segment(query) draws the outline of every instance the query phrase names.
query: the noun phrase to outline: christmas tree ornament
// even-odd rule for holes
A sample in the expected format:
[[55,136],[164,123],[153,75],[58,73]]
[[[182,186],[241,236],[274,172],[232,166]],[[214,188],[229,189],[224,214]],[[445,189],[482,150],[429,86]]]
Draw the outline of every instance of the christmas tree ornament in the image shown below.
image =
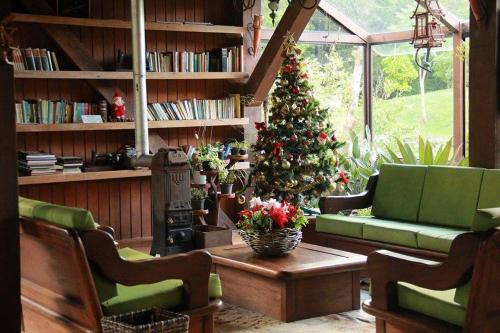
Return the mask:
[[300,92],[300,88],[296,86],[292,87],[292,92],[295,94],[299,94]]
[[328,187],[328,191],[331,193],[335,192],[337,188],[336,184],[335,182],[331,182]]
[[293,134],[290,138],[290,140],[295,142],[298,141],[298,136],[295,134]]
[[325,132],[321,132],[318,137],[317,139],[320,144],[323,145],[327,142],[329,137],[328,136]]
[[293,123],[287,123],[286,127],[288,128],[286,129],[290,129],[290,130],[294,128],[294,127]]
[[245,203],[246,201],[246,197],[243,195],[239,195],[237,200],[240,205],[246,204]]
[[291,163],[287,160],[283,160],[281,163],[281,167],[286,170],[290,169],[291,165]]
[[284,79],[280,81],[281,85],[283,86],[287,86],[289,82],[287,81],[289,80]]

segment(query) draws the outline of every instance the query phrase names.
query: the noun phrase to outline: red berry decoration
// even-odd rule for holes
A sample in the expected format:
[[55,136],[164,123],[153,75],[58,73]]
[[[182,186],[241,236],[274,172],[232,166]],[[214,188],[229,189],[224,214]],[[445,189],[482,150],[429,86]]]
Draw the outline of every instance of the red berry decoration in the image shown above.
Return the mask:
[[303,101],[303,105],[306,106],[310,103],[309,102],[308,99],[304,99]]
[[294,94],[299,94],[300,92],[300,88],[298,87],[294,87],[293,86],[292,91]]

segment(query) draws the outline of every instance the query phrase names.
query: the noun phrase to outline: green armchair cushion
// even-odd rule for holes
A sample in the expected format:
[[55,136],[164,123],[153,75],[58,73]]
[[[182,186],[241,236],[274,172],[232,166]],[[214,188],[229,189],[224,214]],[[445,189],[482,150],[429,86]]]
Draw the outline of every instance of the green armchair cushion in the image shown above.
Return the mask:
[[476,208],[484,169],[437,166],[429,166],[425,181],[419,215],[419,222],[447,226],[462,228],[470,228]]
[[[117,295],[101,303],[104,315],[112,315],[147,308],[156,307],[170,309],[182,305],[184,294],[183,284],[181,280],[171,279],[152,284],[146,284],[134,286],[127,286],[120,284],[116,284],[117,290]],[[222,297],[222,289],[219,277],[215,274],[210,274],[209,281],[209,297],[213,299]],[[137,260],[152,259],[153,257],[135,250],[128,248],[119,249],[119,253],[122,258],[133,261]]]
[[480,209],[498,207],[500,207],[500,169],[492,169],[490,170],[485,170],[484,173],[477,208]]
[[471,284],[471,280],[469,280],[469,282],[457,288],[456,291],[454,299],[455,302],[463,306],[463,307],[467,307],[469,298]]
[[351,237],[362,239],[363,237],[363,226],[365,222],[373,220],[373,217],[346,216],[334,214],[323,214],[317,216],[316,221],[316,231],[334,234]]
[[91,213],[84,209],[69,207],[48,203],[41,201],[19,197],[19,212],[20,216],[24,217],[44,220],[50,224],[67,229],[74,229],[82,231],[89,230],[93,230],[97,227]]
[[428,250],[441,252],[448,253],[451,247],[453,240],[459,235],[470,231],[466,229],[461,229],[433,226],[428,226],[427,230],[422,230],[417,233],[417,242],[418,248]]
[[442,291],[430,290],[406,283],[399,282],[397,285],[397,289],[398,303],[400,307],[444,321],[458,326],[463,327],[465,320],[466,311],[465,307],[454,301],[455,289],[453,289]]
[[487,231],[495,227],[500,226],[500,207],[495,208],[478,209],[474,217],[472,224],[472,231]]
[[374,216],[382,218],[415,222],[417,220],[421,197],[427,170],[427,166],[407,165],[385,164],[381,166],[380,173],[376,188],[372,211]]
[[417,234],[420,229],[420,225],[413,223],[408,223],[397,221],[391,221],[376,219],[363,225],[363,239],[405,246],[415,248],[417,248]]

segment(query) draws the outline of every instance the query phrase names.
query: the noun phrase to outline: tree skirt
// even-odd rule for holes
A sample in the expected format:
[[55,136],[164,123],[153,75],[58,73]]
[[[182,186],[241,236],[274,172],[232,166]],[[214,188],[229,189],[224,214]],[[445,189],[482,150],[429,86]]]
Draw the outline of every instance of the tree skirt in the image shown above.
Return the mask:
[[[224,309],[215,315],[215,332],[218,333],[319,333],[331,332],[346,333],[371,333],[375,332],[375,318],[360,310],[352,311],[344,313],[325,316],[289,323],[285,323],[258,313],[225,303]],[[362,299],[367,299],[367,292],[362,290]]]

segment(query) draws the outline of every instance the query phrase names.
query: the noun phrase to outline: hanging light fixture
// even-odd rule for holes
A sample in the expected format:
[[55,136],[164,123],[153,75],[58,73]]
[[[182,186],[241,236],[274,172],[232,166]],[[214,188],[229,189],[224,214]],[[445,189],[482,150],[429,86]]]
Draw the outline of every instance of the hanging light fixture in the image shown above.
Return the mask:
[[[415,54],[415,61],[417,66],[427,71],[431,72],[431,63],[429,62],[431,49],[437,47],[443,46],[444,36],[442,25],[439,20],[444,16],[437,0],[420,0],[411,18],[415,19],[414,34],[411,42],[417,50]],[[421,49],[426,49],[426,55],[424,60],[420,62],[419,53]]]
[[[245,11],[251,9],[255,6],[256,0],[233,0],[233,4],[234,8],[240,11]],[[271,11],[270,16],[274,25],[275,24],[276,14],[279,8],[279,0],[269,0],[268,6]],[[308,6],[304,3],[308,0],[287,0],[289,5],[293,5],[298,2],[302,8],[307,9],[311,9],[317,6],[319,0],[314,0],[313,4]]]

